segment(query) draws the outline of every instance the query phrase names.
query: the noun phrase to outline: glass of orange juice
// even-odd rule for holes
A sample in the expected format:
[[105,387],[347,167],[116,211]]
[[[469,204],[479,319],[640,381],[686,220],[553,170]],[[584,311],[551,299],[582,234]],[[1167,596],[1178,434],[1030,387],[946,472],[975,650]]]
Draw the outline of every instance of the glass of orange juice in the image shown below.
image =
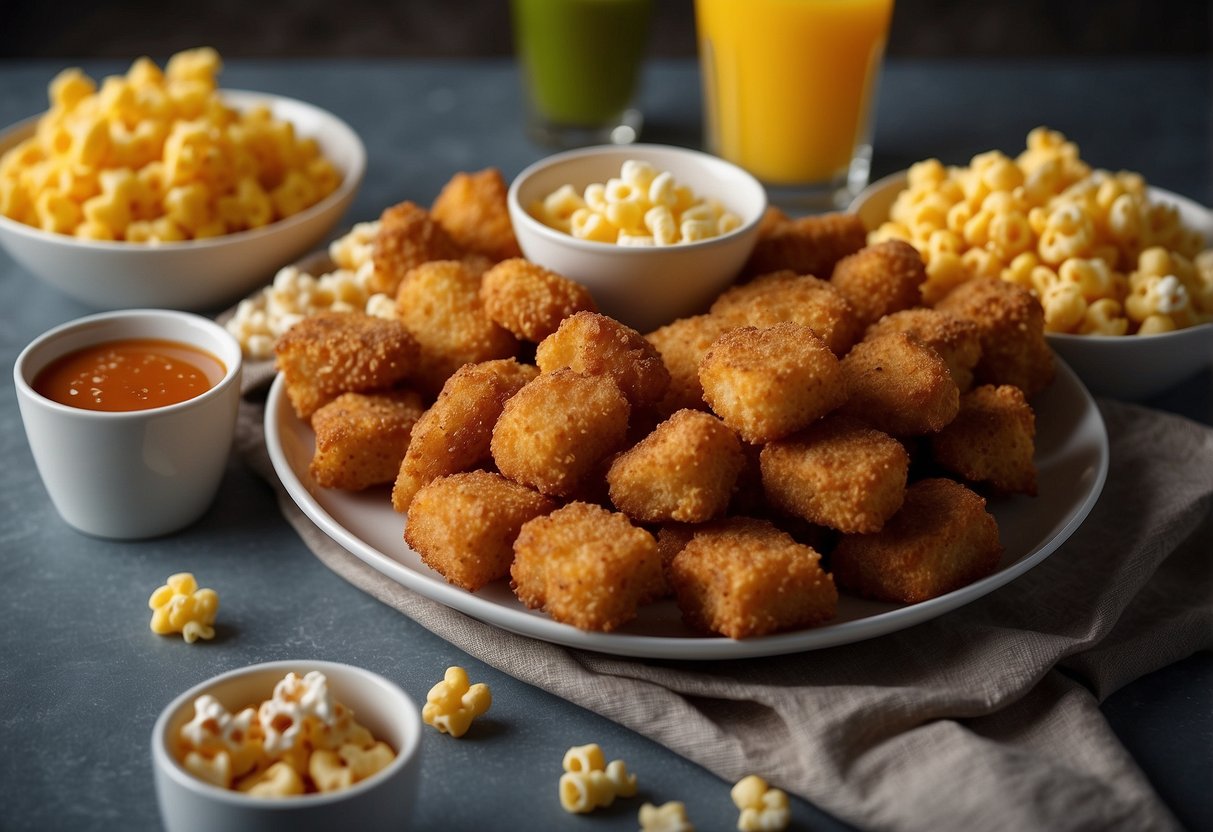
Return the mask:
[[643,116],[634,104],[647,37],[652,0],[512,0],[511,8],[515,42],[526,96],[528,134],[540,143],[564,147],[604,143],[627,144],[637,139]]
[[766,185],[773,203],[792,210],[825,210],[843,206],[867,184],[871,155],[871,121],[879,75],[894,0],[696,0],[696,18],[705,106],[705,141],[710,151],[747,169]]

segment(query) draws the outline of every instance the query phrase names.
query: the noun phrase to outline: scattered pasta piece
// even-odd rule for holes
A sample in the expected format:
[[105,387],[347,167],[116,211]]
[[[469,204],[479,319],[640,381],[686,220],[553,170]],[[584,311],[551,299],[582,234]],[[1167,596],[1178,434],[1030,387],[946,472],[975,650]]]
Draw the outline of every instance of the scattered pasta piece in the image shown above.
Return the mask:
[[741,219],[716,200],[698,198],[688,186],[678,183],[670,172],[656,170],[646,161],[628,160],[623,163],[619,177],[588,185],[581,195],[567,183],[528,207],[530,214],[541,223],[581,239],[627,246],[661,246],[695,242],[726,234],[741,226]]
[[559,799],[565,811],[579,814],[610,806],[617,797],[630,797],[635,795],[637,790],[637,779],[635,774],[629,774],[623,760],[615,760],[606,765],[603,752],[597,744],[592,743],[582,746],[571,747],[566,753],[563,760],[564,772],[559,781]]
[[450,666],[445,672],[443,681],[434,685],[427,695],[427,701],[422,710],[423,721],[440,731],[457,738],[463,736],[469,729],[474,719],[488,711],[492,702],[491,691],[485,683],[470,685],[466,670],[458,666]]
[[769,786],[764,779],[756,775],[750,775],[739,781],[731,790],[731,797],[740,812],[737,828],[742,832],[779,832],[786,829],[789,823],[790,812],[787,794],[780,790]]
[[694,827],[687,818],[684,803],[677,801],[670,801],[659,807],[649,803],[643,804],[639,811],[639,821],[642,832],[695,832]]
[[188,644],[200,639],[208,640],[214,637],[214,624],[219,602],[218,594],[212,589],[199,589],[192,573],[178,573],[169,577],[164,585],[156,589],[150,597],[148,604],[153,613],[149,626],[153,632],[163,635],[180,633]]

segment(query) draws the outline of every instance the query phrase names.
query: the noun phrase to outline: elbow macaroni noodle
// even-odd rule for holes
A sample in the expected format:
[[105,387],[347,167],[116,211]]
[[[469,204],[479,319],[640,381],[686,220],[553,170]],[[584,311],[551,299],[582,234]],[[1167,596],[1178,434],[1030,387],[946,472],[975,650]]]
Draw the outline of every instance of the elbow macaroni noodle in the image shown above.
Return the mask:
[[475,718],[487,712],[492,702],[491,691],[485,683],[470,685],[466,671],[461,667],[453,666],[446,669],[443,681],[434,685],[427,695],[427,701],[422,710],[422,720],[441,732],[457,738],[465,734]]
[[559,780],[558,789],[561,806],[568,813],[588,813],[597,808],[610,806],[617,797],[630,797],[635,795],[637,790],[637,776],[628,773],[623,760],[615,760],[607,764],[603,752],[597,744],[592,743],[582,746],[572,747],[566,752],[562,764],[564,771]]
[[627,246],[661,246],[700,241],[727,233],[741,226],[740,217],[726,210],[718,201],[696,197],[690,188],[677,182],[668,171],[657,172],[648,162],[628,160],[623,163],[619,177],[588,185],[580,195],[571,185],[563,185],[528,208],[531,215],[543,224],[581,239]]
[[136,60],[125,75],[107,77],[99,86],[77,69],[64,69],[49,84],[49,109],[38,121],[34,134],[0,157],[0,214],[40,229],[85,239],[156,243],[206,238],[260,227],[308,208],[339,187],[341,175],[311,138],[299,138],[290,124],[276,119],[264,104],[241,112],[224,104],[215,84],[222,63],[216,50],[201,47],[172,55],[162,72],[148,57]]
[[740,812],[737,828],[742,832],[782,832],[789,825],[790,813],[787,795],[781,790],[769,787],[765,780],[756,775],[750,775],[735,784],[731,792],[732,800]]
[[1146,183],[1138,173],[1093,170],[1080,158],[1077,146],[1060,133],[1041,127],[1029,132],[1025,149],[1015,160],[995,150],[975,156],[967,167],[946,167],[933,158],[910,166],[906,189],[897,196],[886,222],[869,234],[869,243],[896,238],[917,246],[926,263],[928,279],[923,288],[923,300],[932,305],[963,281],[979,276],[997,277],[1026,287],[1042,301],[1047,331],[1111,335],[1160,333],[1213,320],[1213,277],[1195,261],[1210,264],[1212,256],[1200,234],[1184,227],[1175,206],[1149,201]]
[[274,797],[346,789],[385,768],[395,757],[394,751],[354,720],[352,711],[331,696],[325,675],[315,670],[301,677],[291,672],[276,684],[271,698],[256,707],[247,707],[233,715],[210,694],[197,697],[194,717],[178,732],[178,755],[184,767],[195,776],[219,787],[241,791],[253,796]]
[[212,589],[199,589],[195,577],[190,573],[178,573],[169,577],[164,585],[157,588],[149,599],[148,606],[153,612],[149,627],[153,632],[163,635],[180,633],[188,644],[200,638],[206,640],[213,638],[215,633],[213,626],[219,603],[218,594]]
[[679,801],[670,801],[658,807],[648,803],[643,804],[639,811],[639,820],[641,832],[695,832],[694,827],[690,822],[686,815],[685,805]]

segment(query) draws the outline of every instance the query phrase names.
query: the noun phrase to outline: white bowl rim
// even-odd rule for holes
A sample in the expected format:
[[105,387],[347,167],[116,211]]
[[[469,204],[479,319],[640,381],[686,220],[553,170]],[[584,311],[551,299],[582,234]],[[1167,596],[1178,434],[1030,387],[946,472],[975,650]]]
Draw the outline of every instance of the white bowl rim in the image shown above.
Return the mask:
[[[208,798],[246,808],[284,809],[299,808],[342,802],[379,786],[392,774],[409,764],[421,747],[420,714],[412,700],[397,684],[373,671],[346,663],[318,660],[276,660],[236,668],[211,677],[195,685],[173,699],[161,712],[154,725],[151,741],[153,758],[157,767],[179,784]],[[345,789],[333,792],[274,797],[254,797],[241,792],[216,786],[198,778],[185,769],[168,750],[165,735],[171,716],[217,685],[234,678],[265,671],[290,672],[337,669],[360,676],[367,683],[383,687],[406,704],[401,718],[415,727],[404,731],[405,738],[413,739],[407,748],[395,749],[395,757],[387,767]]]
[[[507,200],[530,230],[544,238],[586,252],[616,251],[623,257],[637,257],[652,256],[654,251],[671,252],[686,250],[701,250],[729,244],[735,238],[751,231],[760,223],[770,202],[764,186],[751,174],[740,167],[717,156],[687,147],[652,143],[641,143],[625,145],[598,145],[559,152],[540,159],[524,168],[512,181],[507,193]],[[761,196],[761,206],[755,215],[727,233],[703,240],[658,247],[640,246],[621,246],[615,243],[585,240],[550,227],[534,218],[518,198],[519,191],[532,176],[555,165],[587,157],[603,156],[608,153],[626,155],[632,151],[638,151],[638,155],[650,152],[682,154],[700,163],[716,164],[732,170]]]
[[[247,107],[260,103],[280,103],[312,110],[318,115],[330,120],[352,151],[351,163],[339,186],[319,201],[300,212],[264,226],[207,238],[149,243],[84,239],[35,227],[0,214],[0,229],[35,240],[50,241],[85,250],[104,251],[174,251],[206,250],[243,241],[253,241],[289,227],[304,223],[333,206],[361,184],[367,165],[367,155],[364,143],[347,122],[331,112],[304,101],[276,94],[236,89],[219,89],[220,95],[234,105]],[[21,120],[0,131],[0,150],[33,134],[38,121],[46,113],[40,113]]]
[[[134,420],[159,416],[194,407],[221,395],[241,376],[243,367],[243,353],[239,343],[224,326],[209,318],[189,311],[151,308],[116,310],[92,314],[62,323],[39,335],[21,350],[14,364],[14,383],[21,394],[34,398],[49,409],[81,418],[108,421]],[[228,340],[235,360],[229,361],[220,356],[216,356],[225,366],[224,376],[210,388],[197,396],[170,405],[127,411],[95,411],[70,406],[46,397],[36,391],[26,378],[25,365],[33,353],[66,334],[81,328],[117,320],[176,320],[207,329],[224,340]],[[99,344],[135,336],[112,335],[93,342]],[[177,337],[178,341],[185,343],[185,339]],[[172,341],[174,336],[162,339]]]

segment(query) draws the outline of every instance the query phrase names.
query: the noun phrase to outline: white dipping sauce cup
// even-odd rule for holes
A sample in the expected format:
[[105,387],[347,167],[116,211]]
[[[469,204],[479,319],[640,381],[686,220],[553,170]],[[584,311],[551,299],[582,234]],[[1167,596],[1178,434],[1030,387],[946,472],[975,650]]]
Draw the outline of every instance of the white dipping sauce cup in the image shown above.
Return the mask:
[[[175,532],[201,517],[217,493],[231,448],[240,394],[242,355],[238,342],[219,324],[192,313],[147,309],[103,313],[68,322],[39,336],[20,353],[14,366],[14,381],[24,426],[37,468],[57,511],[68,524],[87,535],[117,539],[146,538]],[[36,376],[52,362],[74,351],[105,342],[131,339],[171,340],[208,352],[223,362],[226,372],[216,385],[199,396],[177,404],[129,412],[97,412],[60,404],[37,393],[33,386]]]

